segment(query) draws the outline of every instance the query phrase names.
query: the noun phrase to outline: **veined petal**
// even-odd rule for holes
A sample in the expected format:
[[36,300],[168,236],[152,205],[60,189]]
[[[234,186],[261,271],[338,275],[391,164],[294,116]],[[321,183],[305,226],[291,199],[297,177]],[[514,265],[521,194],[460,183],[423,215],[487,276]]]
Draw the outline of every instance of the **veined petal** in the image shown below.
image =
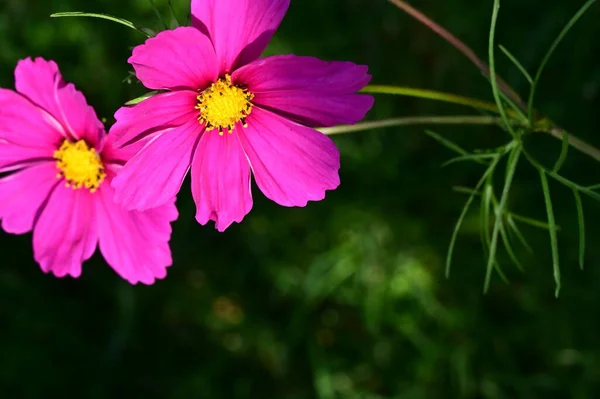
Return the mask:
[[132,55],[127,61],[134,66],[137,78],[148,88],[155,89],[176,89],[185,88],[196,90],[205,88],[218,78],[218,64],[214,49],[208,37],[193,27],[180,27],[173,30],[166,30],[151,38],[147,39],[145,43],[134,48]]
[[38,58],[34,60],[28,58],[18,62],[15,72],[15,84],[17,91],[24,95],[34,103],[48,112],[60,124],[63,135],[67,135],[76,140],[83,139],[98,149],[104,133],[104,127],[97,117],[93,108],[88,105],[85,98],[81,92],[77,91],[74,85],[64,81],[55,62]]
[[26,147],[47,149],[50,155],[60,144],[66,137],[62,126],[48,112],[34,104],[22,95],[10,90],[4,89],[0,89],[0,139],[4,143],[9,143]]
[[339,184],[340,155],[332,140],[318,131],[300,125],[268,111],[255,107],[247,120],[248,127],[238,132],[242,146],[249,159],[257,185],[268,198],[283,206],[305,206],[309,200],[322,200],[325,196],[325,191],[335,189]]
[[110,184],[104,184],[97,190],[98,198],[95,203],[96,207],[99,239],[99,248],[108,264],[123,278],[132,284],[138,283],[151,284],[157,279],[163,279],[166,275],[166,268],[172,264],[171,252],[169,246],[171,231],[170,222],[174,221],[178,216],[174,197],[164,205],[145,211],[127,211],[114,202],[114,192]]
[[16,234],[23,234],[31,230],[35,219],[39,211],[43,206],[53,188],[61,182],[56,178],[57,170],[54,164],[50,162],[45,162],[22,170],[0,179],[0,218],[2,221],[2,227],[6,232]]
[[214,130],[203,134],[194,155],[191,172],[192,176],[192,193],[197,207],[196,218],[199,223],[203,225],[210,220],[215,221],[216,228],[222,232],[234,222],[240,222],[252,207],[252,198],[250,188],[250,165],[236,135],[236,129],[231,134],[227,133],[221,136]]
[[69,275],[73,277],[80,277],[82,263],[91,257],[96,247],[98,238],[95,220],[94,194],[85,189],[73,190],[60,183],[53,191],[34,225],[33,232],[33,241],[34,257],[45,273],[51,272],[58,277],[63,277]]
[[362,119],[375,102],[371,95],[355,94],[370,81],[371,77],[367,72],[367,66],[359,65],[349,62],[327,62],[315,58],[290,55],[283,55],[259,59],[235,71],[232,75],[232,82],[246,86],[254,95],[253,103],[309,126],[322,127],[343,124],[352,124]]
[[178,127],[162,132],[154,137],[134,156],[129,160],[112,181],[112,185],[115,190],[115,201],[128,210],[145,210],[165,204],[177,194],[191,164],[193,154],[203,127],[195,120]]
[[179,91],[157,94],[131,107],[126,106],[119,109],[115,114],[116,123],[111,128],[109,134],[115,136],[115,144],[118,146],[124,146],[139,140],[150,134],[166,129],[180,126],[189,121],[197,119],[199,111],[194,109],[197,103],[197,92],[189,90],[183,90]]
[[219,70],[221,74],[230,72],[236,68],[257,59],[264,50],[281,22],[290,4],[290,0],[192,0],[191,7],[193,25],[211,38],[219,61]]

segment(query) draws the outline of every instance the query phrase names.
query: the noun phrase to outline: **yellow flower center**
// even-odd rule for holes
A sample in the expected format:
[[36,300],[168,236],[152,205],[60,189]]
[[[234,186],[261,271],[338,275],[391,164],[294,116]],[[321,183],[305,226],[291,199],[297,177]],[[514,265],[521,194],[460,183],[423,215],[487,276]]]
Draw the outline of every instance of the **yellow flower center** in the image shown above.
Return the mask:
[[255,96],[245,88],[236,87],[232,84],[230,75],[225,75],[225,78],[220,78],[208,88],[197,96],[198,103],[195,108],[201,111],[198,118],[199,122],[206,125],[206,131],[218,129],[220,135],[223,135],[223,129],[227,128],[230,134],[234,128],[236,123],[241,121],[244,127],[246,126],[245,118],[251,113],[252,107],[251,99]]
[[66,186],[74,189],[78,189],[84,187],[93,192],[98,188],[106,176],[105,170],[99,155],[94,148],[89,147],[84,140],[80,140],[74,143],[65,140],[60,147],[53,155],[56,160],[56,165],[59,170],[57,177],[66,179]]

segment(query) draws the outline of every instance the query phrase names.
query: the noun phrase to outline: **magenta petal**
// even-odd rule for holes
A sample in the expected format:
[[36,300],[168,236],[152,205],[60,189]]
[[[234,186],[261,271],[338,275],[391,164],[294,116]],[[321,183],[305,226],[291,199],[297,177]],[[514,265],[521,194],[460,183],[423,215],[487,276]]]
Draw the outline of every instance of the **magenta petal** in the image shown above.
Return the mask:
[[217,79],[219,71],[215,52],[209,38],[193,27],[180,27],[173,30],[166,30],[149,39],[145,43],[134,48],[132,55],[127,61],[134,66],[136,75],[145,86],[152,89],[165,89],[188,88],[194,90],[205,88]]
[[335,189],[340,183],[338,171],[340,167],[340,155],[332,140],[318,131],[302,126],[270,112],[255,107],[247,120],[248,126],[238,133],[244,150],[249,159],[257,185],[266,196],[280,205],[289,206],[305,206],[309,200],[322,200],[325,196],[325,191]]
[[222,232],[234,222],[240,222],[252,207],[252,200],[250,188],[250,166],[234,130],[232,134],[225,133],[222,137],[217,131],[213,130],[202,135],[194,156],[191,172],[192,176],[192,193],[197,207],[196,218],[199,223],[204,225],[210,220],[215,221],[216,228]]
[[39,58],[32,60],[29,58],[19,61],[15,70],[15,83],[17,91],[26,96],[33,102],[44,109],[60,123],[63,131],[70,135],[74,139],[84,139],[93,146],[98,146],[103,135],[103,125],[98,119],[93,108],[88,105],[85,98],[81,92],[77,91],[73,84],[67,84],[62,77],[56,63]]
[[197,103],[197,93],[189,90],[178,91],[158,94],[147,99],[131,107],[121,107],[115,114],[116,123],[110,128],[110,135],[115,135],[115,144],[118,146],[124,146],[139,140],[152,133],[169,128],[180,126],[189,121],[197,118],[199,111],[194,109]]
[[192,121],[182,126],[165,131],[152,138],[141,150],[126,163],[112,182],[112,186],[115,190],[115,201],[128,210],[144,210],[165,204],[175,196],[179,190],[192,161],[192,156],[203,127],[196,121]]
[[95,222],[94,201],[94,195],[85,189],[73,190],[60,183],[53,191],[34,226],[33,233],[33,241],[34,257],[45,273],[51,272],[58,277],[70,276],[75,277],[80,277],[82,263],[91,257],[96,247],[98,236]]
[[264,50],[281,22],[290,4],[290,0],[192,0],[191,9],[194,26],[210,36],[215,48],[219,62],[219,73],[229,73],[235,68],[257,59]]
[[291,55],[284,55],[264,58],[258,60],[239,69],[232,74],[233,81],[247,86],[254,95],[253,103],[264,107],[309,126],[331,126],[341,124],[352,124],[362,119],[374,103],[373,97],[356,93],[368,83],[371,77],[367,72],[367,67],[349,62],[327,62],[311,57],[303,57]]
[[50,156],[64,139],[66,134],[63,128],[48,112],[32,103],[25,97],[13,91],[5,89],[0,89],[0,139],[1,141],[26,147],[48,149]]
[[39,210],[43,205],[53,187],[62,182],[56,177],[57,170],[53,163],[46,162],[44,163],[30,167],[0,179],[0,219],[2,219],[2,227],[6,232],[16,234],[22,234],[31,230],[36,216]]
[[96,207],[99,239],[99,248],[108,264],[123,278],[132,284],[138,283],[151,284],[157,279],[163,279],[166,275],[166,268],[172,264],[171,252],[169,246],[171,231],[170,223],[176,219],[178,214],[175,205],[174,198],[164,205],[143,212],[135,211],[126,211],[115,203],[113,199],[114,193],[112,187],[108,184],[102,184],[97,193]]
[[0,139],[0,173],[20,169],[27,166],[31,166],[35,164],[47,162],[54,162],[53,156],[53,150],[45,148],[29,147],[19,146],[7,143]]

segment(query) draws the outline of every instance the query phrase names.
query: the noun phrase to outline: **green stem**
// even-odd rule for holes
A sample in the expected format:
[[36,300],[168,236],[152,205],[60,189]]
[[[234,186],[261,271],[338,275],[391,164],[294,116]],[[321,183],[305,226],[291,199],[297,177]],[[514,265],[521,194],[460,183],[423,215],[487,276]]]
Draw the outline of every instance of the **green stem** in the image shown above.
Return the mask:
[[[375,121],[363,122],[352,125],[344,125],[322,128],[316,129],[325,134],[330,135],[363,131],[396,126],[421,125],[502,125],[504,121],[500,118],[491,116],[426,116],[424,117],[414,117],[394,118]],[[521,123],[514,121],[517,125]]]
[[[468,97],[442,92],[430,90],[406,87],[385,85],[368,85],[360,91],[364,93],[377,94],[385,94],[396,95],[433,100],[460,105],[467,106],[484,111],[499,113],[497,106],[493,103]],[[508,115],[513,118],[519,118],[518,114],[511,110],[507,110]]]

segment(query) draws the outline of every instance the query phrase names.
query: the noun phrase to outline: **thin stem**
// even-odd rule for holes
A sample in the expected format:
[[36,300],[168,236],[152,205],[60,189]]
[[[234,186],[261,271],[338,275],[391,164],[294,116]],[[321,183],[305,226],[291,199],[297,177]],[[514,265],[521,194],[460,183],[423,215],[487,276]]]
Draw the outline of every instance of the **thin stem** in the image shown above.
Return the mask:
[[[375,121],[363,122],[352,125],[344,125],[322,128],[316,129],[325,134],[330,135],[363,131],[396,126],[421,125],[503,125],[502,118],[489,116],[426,116],[424,117],[414,117],[394,118]],[[518,126],[521,123],[515,121]]]
[[[481,60],[467,45],[441,26],[413,7],[402,0],[387,0],[410,15],[417,20],[421,22],[448,42],[464,55],[483,72],[486,77],[490,78],[490,70],[486,63]],[[502,92],[514,101],[521,109],[525,110],[526,106],[518,94],[503,80],[497,76],[498,85]]]
[[587,143],[580,139],[570,134],[563,129],[556,127],[548,129],[540,130],[535,131],[547,133],[556,138],[560,140],[564,140],[564,135],[566,134],[569,145],[583,153],[589,156],[597,161],[600,161],[600,150]]

